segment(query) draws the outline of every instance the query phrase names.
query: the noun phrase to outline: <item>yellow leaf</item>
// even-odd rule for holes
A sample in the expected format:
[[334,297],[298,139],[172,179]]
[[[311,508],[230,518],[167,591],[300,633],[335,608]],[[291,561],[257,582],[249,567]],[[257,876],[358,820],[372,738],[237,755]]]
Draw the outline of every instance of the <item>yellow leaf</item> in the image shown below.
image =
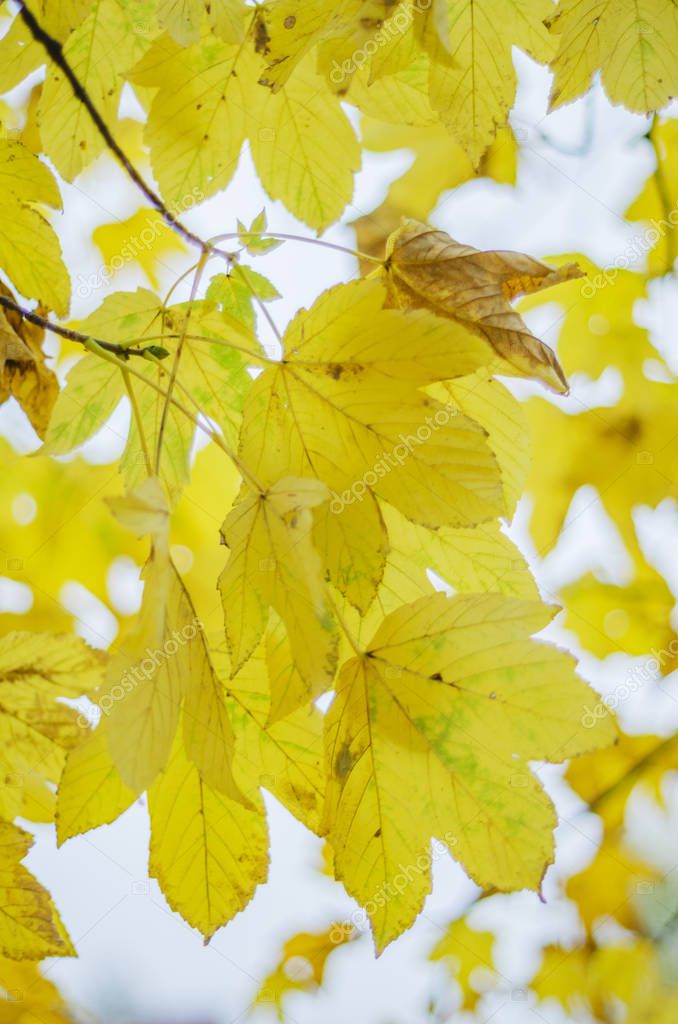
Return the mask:
[[63,42],[67,37],[87,16],[88,12],[92,5],[91,0],[61,0],[56,6],[49,0],[38,0],[35,6],[35,14],[48,33],[55,36],[58,40]]
[[[590,731],[581,724],[584,706],[592,691],[574,675],[572,659],[554,647],[533,642],[529,637],[548,623],[553,613],[543,605],[492,595],[457,596],[451,600],[437,593],[392,612],[383,622],[365,653],[352,658],[341,670],[327,725],[327,768],[329,780],[326,821],[338,877],[370,915],[377,952],[412,924],[430,890],[431,859],[448,847],[480,886],[500,889],[537,888],[552,857],[555,811],[527,764],[534,759],[557,761],[611,743],[616,733],[610,717],[600,719]],[[441,843],[430,851],[433,837]]]
[[527,563],[517,547],[501,531],[498,524],[493,523],[466,529],[453,529],[444,527],[434,531],[413,524],[394,509],[386,507],[384,513],[391,545],[390,562],[397,561],[403,573],[413,574],[413,569],[422,583],[426,569],[431,569],[459,593],[498,592],[507,596],[530,600],[538,600],[538,590]]
[[[42,346],[44,331],[26,321],[18,314],[0,309],[0,405],[11,396],[15,398],[27,416],[38,435],[44,437],[58,394],[58,381],[53,372],[47,368]],[[14,299],[10,292],[0,284],[0,293]]]
[[463,995],[462,1009],[473,1010],[482,991],[474,981],[474,971],[494,972],[493,950],[496,936],[491,932],[479,931],[470,927],[467,921],[463,918],[453,922],[431,952],[429,958],[433,961],[443,960],[460,987]]
[[103,658],[77,637],[57,634],[35,634],[23,631],[10,633],[0,639],[0,764],[4,783],[0,793],[0,817],[10,820],[23,812],[23,791],[26,786],[32,791],[34,799],[47,801],[48,808],[51,803],[45,783],[58,781],[67,752],[85,736],[77,712],[59,701],[58,698],[75,698],[94,690],[100,683],[103,671]]
[[[253,333],[246,325],[218,309],[214,302],[200,301],[191,304],[182,304],[165,308],[155,294],[145,289],[111,294],[78,328],[91,337],[121,346],[149,347],[151,343],[161,343],[170,353],[170,365],[185,329],[180,366],[180,381],[204,413],[216,421],[228,441],[236,443],[244,395],[250,383],[244,356],[226,343],[231,340],[237,347],[257,351]],[[127,392],[121,369],[93,353],[85,356],[72,368],[57,401],[42,451],[46,454],[64,454],[79,447],[102,428]],[[148,474],[143,446],[153,460],[160,436],[168,373],[150,362],[136,360],[136,370],[157,385],[161,392],[135,378],[129,384],[137,403],[143,434],[142,440],[135,416],[131,421],[128,441],[120,467],[130,490],[143,483]],[[192,419],[171,403],[163,431],[159,475],[174,506],[189,477],[190,457],[196,428]]]
[[648,567],[625,586],[617,586],[605,583],[589,573],[561,590],[560,596],[565,606],[564,626],[574,632],[586,648],[597,657],[602,658],[621,651],[633,656],[646,655],[648,651],[669,652],[660,666],[662,675],[668,675],[677,667],[678,639],[671,623],[671,616],[675,603],[674,595],[663,577]]
[[222,528],[224,539],[231,551],[226,567],[219,580],[219,588],[224,606],[227,639],[234,672],[239,670],[258,645],[267,624],[269,608],[273,607],[285,624],[296,665],[310,692],[326,689],[333,678],[336,661],[336,632],[324,595],[320,559],[312,545],[311,534],[313,522],[312,509],[328,499],[328,491],[324,484],[314,480],[285,477],[262,494],[253,492],[245,493],[230,512]]
[[55,985],[41,974],[39,965],[28,961],[17,961],[0,958],[0,1019],[9,1024],[69,1024],[73,1019],[61,995]]
[[430,76],[430,101],[451,133],[464,147],[475,166],[492,141],[498,128],[504,125],[515,98],[516,80],[511,51],[512,45],[523,49],[537,61],[545,62],[552,56],[554,46],[543,23],[553,10],[550,0],[444,0],[432,9],[423,4],[423,22],[417,26],[423,43],[432,57]]
[[672,442],[678,431],[674,384],[652,380],[634,372],[632,386],[627,388],[615,407],[594,407],[577,415],[564,416],[560,410],[539,398],[532,399],[525,408],[532,437],[560,436],[561,440],[557,461],[546,449],[534,448],[528,490],[534,497],[534,510],[530,527],[539,551],[542,555],[555,544],[573,497],[579,488],[587,484],[596,488],[602,506],[612,518],[642,575],[649,572],[638,542],[632,511],[640,503],[655,508],[665,497],[678,497],[678,451]]
[[266,882],[268,862],[268,842],[263,803],[255,791],[248,793],[254,806],[247,807],[210,788],[177,742],[167,767],[148,793],[151,822],[150,874],[157,879],[170,907],[181,914],[188,923],[199,930],[207,940],[249,903],[258,884]]
[[0,954],[18,960],[38,960],[48,956],[70,956],[75,955],[72,945],[47,892],[20,862],[31,847],[33,840],[29,834],[13,824],[0,820]]
[[[115,126],[122,85],[121,72],[130,67],[146,48],[153,34],[152,6],[148,3],[118,2],[114,0],[93,0],[88,13],[69,36],[64,46],[64,55],[100,115],[109,126]],[[106,144],[86,109],[59,67],[52,63],[49,68],[40,104],[41,136],[45,150],[62,177],[71,181],[105,150]]]
[[[0,92],[5,93],[13,89],[18,85],[30,74],[45,63],[45,53],[41,44],[34,40],[28,28],[20,17],[15,16],[8,30],[0,40]],[[82,0],[83,3],[89,3],[89,0]]]
[[[351,58],[355,51],[368,43],[399,4],[401,0],[329,0],[309,0],[301,7],[292,0],[275,0],[260,9],[255,34],[257,49],[266,59],[268,67],[262,80],[276,91],[285,85],[302,60],[317,44],[324,44],[321,54],[321,67],[326,70],[334,91],[343,90],[354,68]],[[348,62],[348,71],[342,67],[344,60]]]
[[166,223],[157,211],[142,209],[125,220],[97,227],[92,234],[92,240],[100,251],[110,276],[125,265],[134,262],[138,263],[153,288],[157,289],[161,286],[157,275],[171,263],[171,257],[178,253],[184,253],[186,248],[175,232]]
[[145,139],[150,148],[153,170],[165,200],[180,210],[219,191],[227,185],[235,171],[246,132],[246,110],[253,100],[249,94],[253,75],[242,59],[244,48],[208,37],[185,49],[165,34],[155,42],[131,75],[135,84],[156,89],[145,130]]
[[[245,793],[255,784],[267,789],[299,820],[314,832],[319,833],[324,798],[323,745],[323,717],[314,706],[300,708],[280,721],[273,721],[269,670],[271,666],[270,652],[262,644],[235,678],[231,679],[225,692],[226,704],[236,737],[235,776]],[[230,664],[224,645],[214,651],[220,677],[230,677]]]
[[170,515],[166,496],[158,477],[149,477],[135,490],[122,497],[116,496],[105,499],[115,518],[138,537],[150,535],[156,545],[166,552],[169,539],[169,531]]
[[[389,65],[381,63],[375,72],[374,62],[354,77],[347,99],[358,107],[366,117],[379,119],[399,127],[401,131],[409,126],[417,126],[418,130],[434,127],[440,128],[439,115],[432,109],[429,99],[429,73],[430,63],[424,53],[417,53],[412,34],[407,34],[402,40],[411,42],[413,48],[409,59],[404,66],[391,73],[384,73]],[[443,128],[440,133],[445,139],[449,139],[449,134]],[[388,54],[380,53],[375,59],[384,58],[388,61]]]
[[207,782],[235,799],[243,797],[232,778],[233,734],[226,714],[219,699],[220,690],[200,621],[197,617],[188,592],[172,565],[156,552],[148,565],[138,632],[127,640],[112,662],[98,705],[110,712],[107,725],[108,738],[113,759],[124,782],[136,792],[144,791],[166,766],[176,732],[182,704],[185,699],[184,732],[187,755]]
[[552,108],[574,100],[588,90],[595,73],[599,70],[605,91],[612,102],[624,104],[630,110],[646,113],[662,108],[678,90],[678,73],[674,57],[678,41],[678,12],[671,0],[592,0],[561,0],[555,13],[549,13],[548,21],[559,45],[557,54],[551,63],[554,79],[550,100]]
[[351,925],[337,923],[332,923],[326,931],[319,933],[301,932],[286,941],[278,963],[275,968],[264,980],[257,994],[255,1003],[263,1005],[274,1003],[280,1020],[284,1020],[283,1003],[284,996],[293,991],[308,993],[313,993],[322,985],[328,958],[335,950],[355,939],[357,934]]
[[649,341],[647,330],[637,325],[633,316],[635,304],[646,297],[646,282],[644,276],[619,266],[602,269],[584,256],[578,254],[555,257],[552,262],[558,265],[566,265],[574,261],[586,275],[586,280],[575,279],[561,283],[556,295],[538,293],[520,300],[520,313],[543,306],[556,300],[562,307],[563,316],[558,319],[558,353],[567,374],[578,372],[597,378],[610,366],[616,366],[628,377],[638,376],[646,360],[658,356]]
[[361,166],[360,147],[354,131],[337,98],[330,94],[321,78],[305,62],[278,96],[263,87],[254,86],[247,100],[251,151],[261,183],[271,198],[281,200],[296,217],[320,233],[340,217],[353,195],[353,176]]
[[215,34],[227,42],[234,43],[243,41],[244,35],[244,20],[247,10],[242,0],[158,0],[158,16],[160,22],[177,42],[185,47],[200,40],[202,21],[206,14]]
[[36,299],[63,317],[67,313],[70,300],[70,282],[68,272],[63,262],[60,243],[48,221],[40,210],[40,204],[61,209],[61,199],[54,179],[47,167],[20,142],[0,138],[0,201],[3,213],[0,223],[0,264],[18,291],[28,298]]
[[390,237],[387,247],[387,269],[391,303],[402,308],[426,308],[465,325],[487,339],[503,362],[498,372],[537,378],[559,394],[567,391],[567,382],[554,354],[549,348],[532,335],[509,301],[519,295],[540,290],[582,275],[574,263],[555,269],[518,252],[482,252],[457,242],[444,232],[413,220],[405,220],[402,227]]
[[479,422],[488,434],[488,444],[495,455],[501,470],[507,511],[510,519],[513,515],[518,501],[524,492],[530,465],[530,439],[523,407],[503,384],[487,376],[487,372],[481,370],[475,374],[431,387],[430,393],[441,402],[456,404],[462,413]]
[[243,460],[264,484],[279,478],[282,468],[297,475],[318,477],[333,490],[331,512],[360,501],[369,489],[398,507],[407,517],[431,526],[469,524],[493,518],[501,509],[501,491],[496,464],[479,425],[425,395],[419,388],[435,380],[466,375],[493,358],[488,346],[460,325],[453,325],[424,311],[406,312],[383,309],[385,290],[377,279],[337,287],[322,295],[310,311],[300,311],[286,333],[284,362],[267,369],[254,383],[245,405],[241,450]]
[[[622,733],[617,744],[611,749],[594,753],[575,761],[569,766],[566,778],[577,793],[591,808],[602,817],[608,829],[614,829],[623,823],[626,805],[630,793],[638,786],[657,799],[661,797],[661,782],[667,770],[678,770],[678,740],[675,736],[665,739],[651,735],[627,735]],[[586,724],[590,725],[601,714],[600,703],[587,708]]]
[[603,919],[613,919],[629,930],[639,930],[639,916],[634,905],[634,896],[650,888],[660,876],[660,872],[631,855],[619,842],[608,838],[603,842],[591,864],[583,871],[570,878],[566,886],[566,895],[577,904],[580,917],[589,932]]
[[459,143],[440,125],[407,126],[397,122],[392,124],[376,121],[369,117],[362,122],[363,145],[368,149],[379,153],[404,148],[414,151],[415,160],[411,167],[390,186],[387,201],[399,215],[425,221],[434,209],[443,193],[477,177],[488,177],[502,184],[515,184],[517,145],[510,128],[500,129],[495,141],[485,154],[478,168],[474,169],[469,158]]
[[106,732],[106,718],[104,715],[99,726],[68,754],[61,777],[59,785],[55,818],[59,845],[74,836],[115,820],[132,804],[138,794],[124,783],[111,757]]
[[356,501],[339,509],[334,502],[317,510],[314,519],[314,544],[323,557],[328,576],[342,594],[362,613],[366,613],[376,595],[378,587],[383,577],[389,541],[379,504],[371,492],[367,492],[361,502]]

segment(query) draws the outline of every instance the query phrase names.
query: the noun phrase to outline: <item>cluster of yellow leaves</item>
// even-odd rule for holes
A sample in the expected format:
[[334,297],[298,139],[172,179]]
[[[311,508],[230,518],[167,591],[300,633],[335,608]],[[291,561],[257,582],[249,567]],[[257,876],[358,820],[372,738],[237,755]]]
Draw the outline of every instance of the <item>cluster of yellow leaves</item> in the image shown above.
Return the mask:
[[[671,0],[631,6],[619,0],[562,0],[556,9],[546,0],[412,0],[336,0],[299,5],[289,0],[274,0],[253,10],[241,0],[133,0],[100,0],[95,4],[73,0],[57,15],[44,4],[35,11],[39,23],[64,48],[62,53],[112,134],[120,132],[119,107],[123,84],[130,83],[148,112],[145,139],[165,203],[181,213],[189,196],[207,197],[224,187],[233,176],[246,138],[264,189],[319,232],[338,218],[352,197],[354,174],[360,167],[360,145],[339,100],[345,99],[373,121],[394,124],[406,144],[423,153],[432,142],[446,150],[458,169],[426,183],[426,192],[452,186],[475,172],[508,175],[513,145],[504,131],[517,88],[511,53],[516,46],[554,69],[553,106],[583,95],[598,69],[610,98],[636,111],[651,112],[665,105],[678,88],[672,53],[678,40],[678,18]],[[37,131],[30,136],[66,181],[72,181],[105,150],[105,142],[61,68],[49,59],[18,16],[0,42],[0,92],[9,91],[46,63],[46,78],[36,104]],[[15,234],[41,234],[41,265],[22,262],[13,281],[19,291],[36,295],[59,312],[67,305],[67,291],[55,239],[46,247],[48,227],[27,203],[44,202],[58,205],[43,169],[28,176],[29,194],[16,195]],[[368,123],[365,142],[370,147],[377,136]],[[11,158],[0,150],[0,170]],[[430,208],[410,212],[425,218]]]
[[4,957],[21,960],[74,954],[70,940],[47,893],[21,863],[32,844],[32,836],[11,822],[17,816],[40,822],[52,821],[54,812],[54,796],[52,786],[58,782],[68,751],[76,747],[83,735],[76,711],[62,702],[61,698],[76,698],[93,691],[102,681],[102,660],[80,640],[72,636],[11,632],[0,640],[0,732],[2,736],[2,767],[3,785],[0,797],[0,951]]
[[[513,514],[526,474],[524,427],[518,403],[492,375],[526,376],[564,394],[568,381],[553,351],[533,335],[511,301],[557,284],[580,290],[575,263],[550,266],[519,253],[477,251],[414,219],[395,227],[396,212],[425,219],[443,190],[480,173],[511,182],[516,154],[506,124],[517,87],[510,49],[515,45],[555,70],[554,106],[584,93],[598,68],[611,99],[646,112],[666,103],[675,86],[675,5],[533,0],[336,0],[302,5],[274,0],[255,9],[237,0],[71,0],[34,10],[111,132],[117,135],[121,92],[129,83],[147,114],[143,137],[163,200],[177,213],[227,186],[246,141],[265,191],[319,233],[339,218],[350,200],[362,150],[343,101],[361,110],[374,149],[410,145],[418,158],[376,219],[361,222],[373,252],[388,233],[385,256],[375,276],[331,289],[290,322],[278,360],[264,355],[256,339],[253,302],[276,298],[271,284],[243,267],[213,278],[205,298],[169,306],[149,290],[113,294],[76,327],[91,340],[55,403],[30,397],[36,388],[51,389],[37,336],[7,315],[1,322],[3,389],[19,397],[45,441],[42,456],[69,456],[104,429],[125,400],[131,415],[121,466],[126,492],[108,502],[126,551],[150,537],[141,612],[116,643],[105,669],[76,641],[51,638],[43,653],[35,636],[11,634],[0,658],[0,685],[11,780],[2,797],[7,903],[3,954],[33,958],[72,950],[48,897],[21,865],[29,841],[11,819],[56,820],[60,841],[113,820],[147,789],[151,822],[150,868],[172,907],[208,938],[247,904],[267,875],[269,852],[262,786],[331,845],[334,875],[368,911],[378,952],[413,923],[431,887],[431,843],[441,840],[483,890],[538,889],[552,857],[555,810],[529,762],[606,757],[616,729],[604,710],[590,729],[582,719],[592,695],[567,654],[534,638],[551,620],[521,557],[498,527]],[[0,140],[0,186],[9,228],[0,238],[0,263],[21,294],[64,316],[69,305],[68,277],[43,207],[61,208],[56,184],[40,154],[71,182],[103,152],[106,143],[68,79],[16,18],[0,43],[0,90],[7,91],[47,64],[30,134]],[[633,328],[619,370],[635,383],[608,417],[582,414],[569,436],[573,456],[536,472],[537,524],[554,541],[578,486],[597,485],[638,563],[639,595],[652,575],[636,543],[632,514],[639,493],[656,504],[673,478],[670,385],[638,377],[645,338]],[[217,596],[203,582],[183,580],[172,555],[171,520],[180,521],[200,429],[221,448],[219,508],[206,487],[207,529],[228,549]],[[599,287],[587,322],[593,334],[637,297],[637,275],[618,275],[622,306]],[[463,945],[491,960],[491,938],[459,924],[431,955],[446,959]],[[331,937],[308,937],[285,949],[284,961],[301,956],[320,985]],[[633,864],[615,833],[601,849],[618,866],[617,892],[649,874]],[[87,693],[102,711],[97,729],[80,731],[74,710],[54,699]],[[454,164],[412,202],[426,155],[441,146]],[[574,369],[597,365],[602,347],[577,366],[581,314],[575,309],[562,331]],[[253,256],[271,247],[262,217],[238,236]],[[95,238],[109,260],[139,219]],[[534,435],[548,437],[556,406],[534,400]],[[476,1003],[471,964],[462,958],[458,973],[468,1009]],[[82,569],[104,596],[103,558]],[[589,1002],[597,1010],[612,993],[597,976]],[[278,1006],[290,979],[282,967],[271,983]],[[649,185],[635,213],[647,218],[657,199]],[[111,355],[96,342],[131,350],[134,362]],[[324,716],[313,701],[332,689],[335,697]],[[454,597],[434,591],[431,572],[450,584]],[[47,603],[58,598],[59,569],[50,578]],[[594,885],[599,863],[571,891]],[[646,988],[628,1002],[645,1013]],[[658,619],[669,603],[657,582]],[[212,627],[222,603],[226,632]],[[49,480],[69,478],[50,462]],[[77,662],[78,683],[61,678]],[[214,582],[217,557],[205,555]]]
[[[113,820],[148,789],[151,824],[150,870],[173,907],[208,937],[245,906],[267,874],[268,844],[261,785],[332,845],[335,875],[368,910],[378,951],[413,923],[430,888],[430,842],[440,838],[483,888],[537,888],[553,855],[554,808],[527,764],[536,758],[557,761],[611,743],[615,729],[609,716],[592,731],[582,728],[584,707],[593,697],[565,653],[532,639],[551,619],[518,552],[498,529],[497,516],[511,517],[527,471],[519,405],[490,373],[530,374],[562,389],[562,370],[510,306],[512,297],[573,276],[575,267],[557,271],[517,253],[477,253],[420,224],[407,222],[390,240],[382,271],[371,279],[332,288],[294,318],[282,340],[282,357],[273,361],[259,350],[241,284],[251,282],[260,296],[274,297],[270,284],[248,271],[215,277],[205,299],[164,307],[152,292],[115,293],[77,327],[92,340],[89,352],[71,367],[47,429],[42,455],[69,454],[103,429],[125,395],[133,413],[121,466],[128,492],[107,502],[120,527],[151,540],[140,613],[117,641],[94,699],[102,720],[65,761],[55,809],[59,841]],[[229,510],[220,532],[229,554],[218,584],[225,617],[225,645],[214,621],[216,602],[207,588],[188,588],[172,562],[170,525],[189,480],[198,412],[218,429]],[[160,344],[168,359],[111,359],[96,342],[153,352]],[[427,572],[433,569],[459,592],[452,599],[434,591]],[[337,694],[326,717],[315,709],[312,699],[334,688]],[[418,869],[403,893],[398,878],[408,863]],[[263,218],[248,231],[265,230]]]
[[[561,536],[573,498],[584,487],[591,488],[609,516],[632,560],[634,574],[627,584],[612,585],[589,573],[563,589],[564,623],[598,658],[621,652],[650,660],[625,672],[615,701],[618,707],[639,680],[651,689],[651,675],[675,671],[674,595],[661,570],[649,562],[638,533],[636,515],[639,503],[653,507],[677,496],[678,467],[675,463],[675,366],[654,345],[639,316],[640,305],[651,292],[651,278],[672,271],[675,257],[676,122],[655,118],[648,136],[657,165],[625,216],[647,222],[642,249],[647,255],[647,272],[615,266],[605,271],[581,256],[564,255],[548,261],[565,268],[575,261],[586,272],[586,280],[567,279],[553,296],[564,312],[556,321],[558,357],[575,388],[570,414],[542,396],[529,399],[525,409],[530,426],[532,457],[528,486],[533,498],[531,529],[539,554],[549,553]],[[603,838],[591,862],[565,882],[562,893],[576,905],[581,925],[580,941],[569,947],[547,946],[542,966],[530,984],[530,999],[556,999],[574,1020],[622,1020],[626,1023],[673,1021],[678,1005],[675,983],[675,888],[665,856],[642,841],[627,810],[630,798],[650,800],[664,808],[669,783],[678,768],[678,749],[673,733],[664,736],[625,734],[616,745],[573,760],[565,777],[588,809],[602,818]],[[472,1010],[480,994],[503,984],[488,981],[487,968],[493,968],[491,934],[477,933],[465,916],[450,925],[449,934],[431,954],[433,960],[452,952],[465,1007]],[[616,376],[620,395],[615,402],[587,409],[576,399],[579,380]],[[357,223],[359,238],[378,237],[384,213],[393,220],[418,200],[405,185],[394,203]],[[628,28],[627,12],[601,3],[599,16],[615,13],[603,28],[620,40]],[[641,13],[648,21],[660,16],[672,20],[676,12],[655,4]],[[519,304],[525,315],[548,300],[533,295]],[[588,708],[589,725],[605,707],[600,702]],[[604,83],[612,95],[612,78],[603,71]],[[452,245],[449,256],[458,258],[461,247]],[[648,25],[641,34],[649,40],[654,30]],[[663,40],[652,53],[660,61]],[[408,175],[417,182],[417,161]],[[582,4],[582,19],[594,10]]]

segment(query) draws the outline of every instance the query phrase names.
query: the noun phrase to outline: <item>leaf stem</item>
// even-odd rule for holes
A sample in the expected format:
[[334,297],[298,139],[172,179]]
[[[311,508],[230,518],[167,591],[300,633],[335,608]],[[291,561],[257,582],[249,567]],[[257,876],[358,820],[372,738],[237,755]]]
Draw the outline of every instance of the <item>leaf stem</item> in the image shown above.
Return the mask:
[[[177,389],[183,393],[196,410],[194,414],[173,397],[169,401],[185,414],[222,449],[236,468],[253,489],[260,493],[265,493],[265,489],[245,464],[227,444],[221,435],[209,425],[209,418],[203,411],[185,386],[184,386],[178,378],[175,382]],[[146,359],[156,365],[161,372],[169,376],[170,372],[159,359],[150,353],[146,353]],[[154,383],[153,387],[160,393],[166,396],[167,392]],[[142,380],[147,380],[142,374]]]
[[355,654],[359,656],[363,656],[365,652],[359,645],[343,616],[338,606],[329,586],[325,586],[325,593],[326,599],[340,626]]
[[124,365],[121,369],[123,379],[130,403],[134,420],[139,434],[142,451],[148,476],[153,476],[153,467],[148,444],[143,425],[143,421],[134,390],[128,367]]
[[206,250],[202,255],[196,266],[186,313],[183,319],[179,338],[169,378],[167,396],[162,412],[158,433],[155,455],[155,474],[159,475],[165,429],[173,392],[183,351],[189,324],[200,283],[205,267],[209,259],[210,253]]
[[[360,259],[379,264],[384,263],[381,259],[341,245],[323,240],[299,235],[266,230],[258,232],[254,231],[226,233],[209,239],[209,244],[238,239],[249,236],[256,237],[269,237],[282,240],[304,243],[348,254]],[[227,255],[221,250],[214,250],[222,255]]]
[[233,273],[241,278],[252,295],[257,305],[263,314],[281,346],[283,348],[283,338],[270,312],[256,291],[243,267],[236,263],[233,266]]

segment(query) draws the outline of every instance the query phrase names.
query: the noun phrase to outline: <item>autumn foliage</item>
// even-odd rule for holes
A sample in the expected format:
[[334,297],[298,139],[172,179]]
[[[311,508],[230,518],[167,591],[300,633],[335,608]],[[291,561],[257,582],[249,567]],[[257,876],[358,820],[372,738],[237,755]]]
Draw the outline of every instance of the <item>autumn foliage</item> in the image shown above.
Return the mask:
[[[571,951],[548,945],[531,984],[536,999],[556,998],[571,1013],[583,1005],[598,1021],[659,1024],[675,1019],[678,996],[666,977],[662,931],[631,904],[630,887],[660,875],[625,847],[625,802],[638,788],[660,795],[663,778],[678,765],[674,738],[627,734],[566,651],[541,635],[564,606],[564,623],[593,655],[662,653],[656,672],[667,676],[675,666],[671,587],[642,551],[633,510],[677,494],[675,385],[647,336],[633,315],[651,277],[673,272],[677,146],[675,122],[654,117],[648,134],[657,167],[627,214],[634,221],[663,220],[645,272],[620,269],[608,279],[587,258],[569,254],[542,261],[518,251],[481,251],[428,224],[441,193],[475,177],[514,184],[517,144],[508,120],[515,98],[514,46],[552,70],[551,109],[585,95],[597,73],[610,102],[653,114],[678,91],[678,10],[674,3],[564,0],[273,0],[256,7],[242,0],[32,1],[0,23],[0,94],[27,82],[25,103],[0,107],[0,402],[18,402],[35,433],[35,458],[2,444],[4,504],[27,491],[38,497],[38,515],[26,525],[26,551],[42,551],[56,517],[62,542],[47,558],[24,557],[3,525],[6,568],[35,590],[31,613],[9,612],[0,645],[0,725],[4,771],[0,793],[0,989],[35,992],[25,1012],[55,1023],[69,1013],[33,961],[77,954],[49,894],[22,863],[32,840],[22,822],[54,822],[59,844],[115,820],[146,792],[151,831],[149,868],[170,906],[207,940],[246,907],[268,874],[270,853],[263,788],[326,844],[326,868],[365,914],[377,955],[414,924],[431,889],[432,849],[454,857],[478,888],[477,900],[524,889],[540,894],[555,853],[556,809],[534,763],[566,764],[565,779],[604,826],[593,863],[565,884],[581,922],[581,940]],[[251,264],[281,245],[326,244],[321,237],[278,235],[263,211],[250,226],[235,219],[204,239],[190,228],[190,209],[229,186],[246,145],[263,190],[319,236],[344,216],[364,151],[412,150],[416,158],[377,209],[355,221],[355,278],[330,288],[281,327],[270,310],[278,289]],[[73,279],[56,231],[63,190],[97,162],[136,185],[144,211],[93,235],[104,261],[138,262],[151,287],[89,296],[86,315],[70,321]],[[541,596],[525,557],[508,532],[522,494],[532,497],[531,537],[542,556],[556,545],[575,494],[585,485],[596,488],[634,567],[625,587],[583,575],[558,596]],[[123,554],[142,566],[143,600],[136,615],[118,615],[120,633],[109,650],[95,650],[78,636],[58,594],[73,576],[105,603],[108,565]],[[281,1011],[287,992],[319,988],[331,951],[359,938],[351,923],[328,923],[327,932],[292,936],[259,995]],[[454,921],[429,956],[452,967],[468,1012],[479,1002],[474,967],[493,968],[494,934],[474,927],[472,910]],[[572,375],[598,378],[614,366],[623,384],[617,405],[565,414]],[[115,476],[78,455],[124,405],[130,412]],[[529,328],[525,316],[549,300],[565,307],[557,354]],[[185,273],[164,296],[155,273],[159,253],[192,254]],[[299,956],[310,965],[304,981],[293,980],[285,966]],[[136,119],[120,117],[123,96],[134,95]],[[601,917],[626,930],[599,935]],[[196,551],[192,566],[181,565],[182,545]],[[263,343],[262,325],[276,334],[276,350]],[[148,228],[151,242],[129,241]]]

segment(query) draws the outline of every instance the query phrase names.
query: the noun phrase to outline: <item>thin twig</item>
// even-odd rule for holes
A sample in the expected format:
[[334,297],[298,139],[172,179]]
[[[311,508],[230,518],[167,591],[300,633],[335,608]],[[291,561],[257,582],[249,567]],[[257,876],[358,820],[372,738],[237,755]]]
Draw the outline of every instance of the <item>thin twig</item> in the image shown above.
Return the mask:
[[133,356],[145,357],[146,350],[103,341],[82,333],[53,323],[44,317],[21,306],[4,295],[0,295],[0,306],[19,314],[25,320],[43,329],[72,341],[86,346],[93,341],[102,349],[123,359]]
[[[225,241],[245,238],[249,236],[275,239],[303,243],[348,254],[364,260],[383,265],[383,260],[354,249],[320,239],[299,235],[265,230],[267,231],[251,231],[226,233],[210,238],[210,244]],[[215,248],[214,252],[224,256],[231,255],[220,249]]]

